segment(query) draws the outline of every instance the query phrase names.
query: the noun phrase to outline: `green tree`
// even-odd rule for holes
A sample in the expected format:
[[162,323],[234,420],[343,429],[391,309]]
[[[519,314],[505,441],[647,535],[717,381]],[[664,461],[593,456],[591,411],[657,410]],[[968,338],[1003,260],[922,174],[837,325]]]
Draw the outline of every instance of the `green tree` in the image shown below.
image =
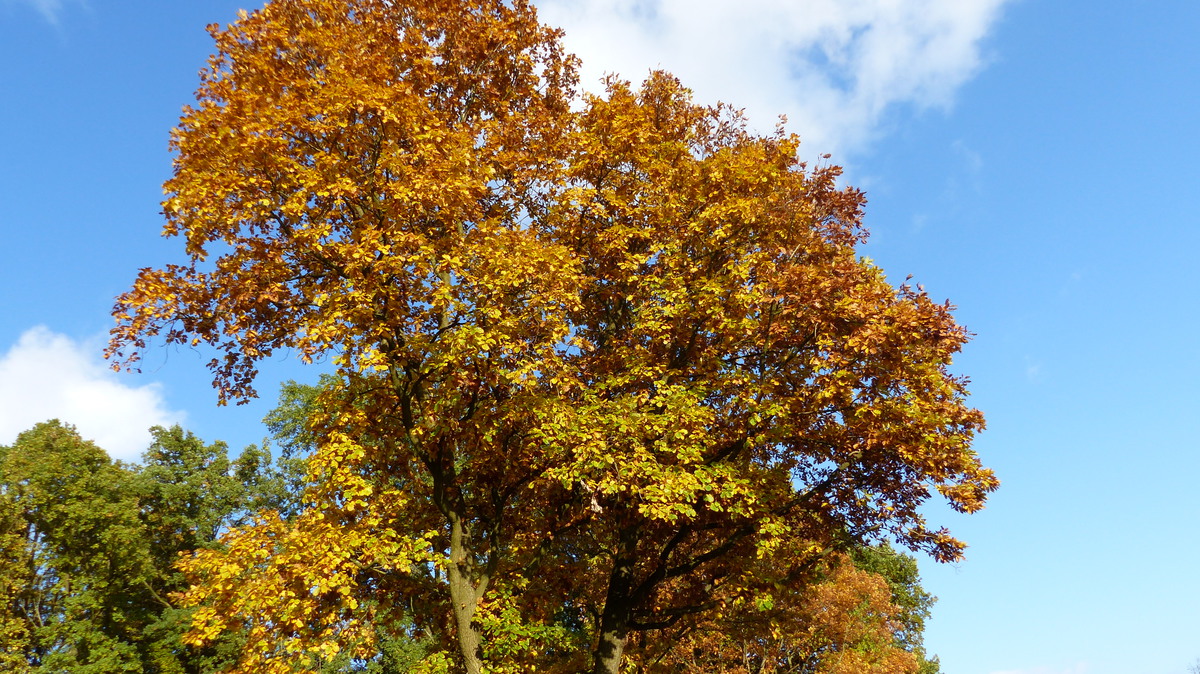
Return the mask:
[[201,649],[186,648],[180,637],[190,623],[190,609],[177,606],[172,595],[187,588],[186,579],[174,566],[182,553],[217,545],[218,534],[248,520],[249,514],[268,507],[294,509],[282,475],[265,452],[252,446],[231,462],[222,443],[208,445],[178,427],[152,429],[153,441],[139,466],[113,462],[104,450],[81,438],[73,427],[52,420],[20,434],[12,447],[0,447],[0,589],[0,634],[6,647],[0,663],[16,671],[189,673],[212,672],[227,664],[238,647],[238,634]]
[[153,617],[153,599],[146,588],[155,579],[130,471],[112,462],[103,450],[79,437],[73,428],[56,422],[43,423],[19,435],[13,446],[0,448],[0,474],[9,536],[20,539],[8,569],[16,575],[6,578],[7,600],[12,615],[22,621],[25,638],[17,646],[28,667],[50,671],[95,672],[141,672],[137,648],[140,632]]
[[5,645],[0,650],[0,671],[22,671],[27,667],[26,654],[31,645],[30,623],[26,618],[22,603],[29,600],[24,597],[26,585],[31,582],[32,575],[29,571],[29,544],[26,524],[17,501],[10,497],[8,488],[0,488],[0,644]]
[[202,548],[219,548],[218,536],[232,527],[247,523],[253,514],[266,509],[288,514],[298,507],[296,494],[288,489],[287,468],[276,465],[267,451],[251,445],[233,460],[228,457],[227,446],[221,442],[206,444],[193,434],[178,427],[151,429],[152,443],[142,456],[142,464],[128,468],[133,474],[133,489],[139,501],[140,516],[154,574],[144,587],[156,600],[157,619],[146,627],[142,640],[147,662],[151,662],[155,671],[211,672],[228,662],[240,643],[240,635],[229,634],[221,641],[198,650],[185,646],[180,638],[190,622],[191,610],[176,605],[174,596],[187,588],[186,578],[175,566],[181,555]]

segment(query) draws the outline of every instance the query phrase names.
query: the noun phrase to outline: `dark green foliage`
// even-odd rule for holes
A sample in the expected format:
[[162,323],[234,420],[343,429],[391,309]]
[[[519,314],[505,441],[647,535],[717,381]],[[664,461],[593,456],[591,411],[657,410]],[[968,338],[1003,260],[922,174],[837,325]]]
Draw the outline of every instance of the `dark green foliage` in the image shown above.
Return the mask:
[[246,522],[250,515],[260,510],[292,510],[295,496],[288,492],[286,476],[272,461],[270,453],[251,444],[233,461],[228,458],[226,445],[222,441],[207,445],[192,434],[176,426],[170,429],[156,428],[150,430],[155,441],[143,455],[143,464],[138,471],[143,510],[147,523],[165,545],[161,550],[173,559],[179,552],[213,545],[222,531]]
[[166,674],[214,671],[229,662],[236,635],[201,652],[183,647],[181,636],[189,620],[189,611],[174,607],[171,594],[185,588],[185,580],[173,566],[179,555],[200,547],[217,545],[217,535],[259,509],[294,510],[294,497],[286,490],[287,481],[266,452],[252,446],[231,462],[223,443],[206,444],[178,427],[151,429],[154,439],[140,466],[113,462],[101,448],[81,438],[73,427],[51,420],[21,434],[11,447],[0,447],[0,638],[4,646],[0,670],[94,674],[137,672]]
[[151,429],[153,442],[143,455],[142,465],[136,468],[136,487],[140,502],[141,514],[157,574],[155,598],[159,600],[160,618],[147,633],[147,641],[157,644],[155,660],[170,662],[176,654],[182,669],[168,667],[160,671],[186,671],[209,672],[230,661],[238,640],[237,635],[227,635],[223,641],[201,651],[183,647],[181,636],[190,619],[190,611],[174,608],[169,596],[186,588],[186,579],[173,566],[180,555],[195,549],[216,546],[219,535],[230,527],[244,523],[250,515],[261,509],[292,510],[294,498],[286,491],[286,481],[265,450],[250,445],[234,460],[229,460],[225,443],[205,444],[193,434],[176,426],[169,429],[158,427]]
[[17,645],[29,665],[49,671],[96,672],[142,671],[136,646],[141,632],[154,618],[150,588],[155,572],[140,517],[133,473],[111,461],[103,450],[80,438],[73,428],[50,421],[20,435],[12,447],[0,448],[0,485],[6,513],[6,534],[11,538],[6,583],[6,607],[13,619],[22,623],[25,638]]
[[317,410],[317,398],[322,390],[333,387],[338,381],[336,377],[329,375],[322,375],[317,385],[300,384],[293,380],[289,380],[281,385],[278,406],[269,412],[263,421],[275,441],[280,445],[283,458],[302,458],[307,456],[315,449],[315,439],[308,426],[309,420]]

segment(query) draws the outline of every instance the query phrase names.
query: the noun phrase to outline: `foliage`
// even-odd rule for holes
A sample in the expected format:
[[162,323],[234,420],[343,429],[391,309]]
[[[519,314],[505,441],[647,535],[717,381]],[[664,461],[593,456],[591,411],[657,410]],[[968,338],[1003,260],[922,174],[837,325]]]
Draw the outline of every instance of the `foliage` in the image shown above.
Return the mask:
[[118,304],[110,355],[131,366],[152,339],[213,346],[222,355],[211,362],[220,402],[251,397],[256,361],[290,348],[309,360],[331,355],[338,375],[313,399],[303,434],[292,419],[279,420],[310,451],[303,507],[291,518],[269,510],[186,562],[188,605],[198,606],[189,642],[203,645],[229,632],[245,634],[241,671],[284,672],[377,656],[377,625],[413,619],[411,634],[435,644],[419,667],[514,671],[616,671],[648,632],[721,622],[734,607],[779,605],[798,616],[816,601],[842,602],[832,616],[869,612],[863,633],[833,639],[877,655],[893,649],[900,614],[879,578],[830,557],[845,542],[891,539],[945,561],[959,557],[964,545],[943,529],[930,529],[919,510],[935,490],[960,512],[978,511],[997,482],[969,447],[983,417],[965,404],[966,382],[947,370],[968,334],[919,288],[895,287],[854,249],[863,239],[860,192],[837,186],[837,168],[799,164],[794,134],[753,135],[731,109],[698,107],[675,79],[656,72],[638,89],[610,79],[605,97],[573,98],[573,64],[525,1],[478,0],[396,3],[384,0],[278,0],[213,34],[218,48],[171,142],[178,153],[164,208],[167,234],[185,237],[188,263],[144,270]]
[[921,587],[917,563],[914,558],[894,550],[889,544],[859,546],[850,551],[855,566],[862,570],[882,577],[888,584],[891,594],[891,601],[898,609],[896,621],[898,628],[894,636],[898,646],[917,655],[919,674],[937,674],[940,670],[937,658],[927,659],[923,643],[925,621],[929,616],[936,599]]
[[0,643],[5,645],[0,651],[0,670],[18,672],[26,668],[25,652],[31,647],[30,625],[21,609],[26,583],[37,578],[27,570],[28,561],[27,542],[23,520],[19,507],[6,491],[0,499]]
[[900,610],[892,601],[888,585],[882,577],[857,567],[845,555],[836,555],[821,564],[813,575],[798,583],[786,583],[766,569],[758,570],[773,579],[767,591],[759,594],[753,603],[738,597],[727,597],[727,608],[712,618],[674,630],[666,639],[641,638],[631,641],[626,659],[640,664],[639,671],[662,672],[761,674],[911,674],[918,671],[918,658],[895,639]]
[[336,378],[327,374],[321,377],[318,385],[305,385],[292,380],[282,383],[277,406],[270,411],[264,419],[264,423],[281,449],[285,458],[299,457],[304,458],[310,456],[316,447],[316,439],[307,424],[318,412],[318,398],[321,391],[335,388],[338,384]]
[[[5,535],[17,544],[8,546],[17,557],[8,559],[13,576],[6,576],[6,604],[25,638],[8,650],[18,652],[29,666],[50,671],[109,672],[139,671],[139,654],[132,644],[138,632],[152,619],[152,598],[142,586],[153,580],[147,540],[141,533],[139,510],[130,475],[93,444],[82,440],[73,429],[51,421],[19,435],[13,446],[0,449],[0,462],[7,523]],[[129,586],[136,588],[130,598],[121,591]]]
[[181,636],[191,619],[191,610],[173,605],[169,596],[187,586],[184,577],[172,566],[181,552],[216,545],[217,536],[266,504],[288,500],[268,455],[252,446],[231,462],[222,443],[207,445],[178,427],[152,429],[154,440],[138,467],[112,462],[103,450],[81,438],[73,428],[52,420],[21,434],[12,447],[0,447],[0,604],[0,635],[5,645],[3,660],[6,670],[58,672],[210,672],[223,666],[238,646],[238,635],[229,635],[203,650],[185,649]]

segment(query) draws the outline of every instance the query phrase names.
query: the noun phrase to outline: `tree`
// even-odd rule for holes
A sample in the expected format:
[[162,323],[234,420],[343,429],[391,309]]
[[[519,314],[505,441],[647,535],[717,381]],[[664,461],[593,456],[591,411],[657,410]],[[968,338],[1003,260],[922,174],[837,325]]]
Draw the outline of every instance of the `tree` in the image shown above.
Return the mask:
[[20,434],[12,447],[0,447],[0,640],[6,646],[0,660],[6,671],[195,673],[215,671],[229,663],[240,636],[232,634],[202,650],[186,649],[181,638],[191,619],[191,610],[172,603],[169,596],[186,588],[185,578],[173,566],[181,553],[215,545],[218,534],[264,506],[286,500],[268,455],[252,446],[231,462],[222,443],[207,445],[178,427],[151,429],[154,441],[138,467],[113,462],[102,449],[80,437],[73,427],[51,420]]
[[[134,636],[147,621],[146,593],[141,587],[153,573],[147,561],[146,541],[140,534],[138,505],[126,472],[95,445],[80,438],[73,428],[49,421],[19,435],[13,446],[0,448],[0,486],[7,516],[5,536],[10,540],[4,584],[6,609],[21,638],[8,649],[21,665],[47,671],[113,672],[140,671]],[[132,597],[122,592],[128,583],[136,588]]]
[[898,628],[895,635],[896,644],[917,657],[919,674],[938,674],[940,666],[936,657],[931,660],[926,657],[923,641],[925,621],[929,616],[936,599],[922,588],[916,560],[911,556],[896,551],[889,544],[854,548],[851,554],[855,565],[864,571],[878,575],[886,581],[891,593],[891,600],[898,610],[897,618]]
[[879,269],[860,257],[862,193],[837,186],[837,167],[799,164],[795,135],[753,135],[735,111],[694,105],[687,90],[667,74],[655,73],[638,89],[610,79],[605,96],[574,99],[573,63],[526,3],[485,0],[397,3],[380,0],[278,0],[214,34],[218,49],[171,142],[178,155],[167,190],[165,233],[185,237],[188,263],[146,270],[118,301],[110,356],[132,367],[151,339],[210,346],[220,402],[252,396],[256,361],[290,348],[307,360],[331,355],[338,377],[316,400],[305,508],[290,522],[270,512],[227,536],[228,550],[202,551],[185,565],[195,582],[185,600],[199,605],[191,640],[201,644],[232,628],[249,634],[241,666],[257,672],[312,667],[340,652],[368,658],[376,638],[370,625],[416,615],[416,630],[442,645],[421,666],[508,669],[617,672],[630,636],[719,616],[733,598],[756,605],[768,595],[761,569],[802,590],[846,541],[893,540],[942,560],[956,559],[964,546],[943,529],[930,529],[918,510],[936,490],[961,512],[977,511],[997,482],[969,447],[983,417],[965,404],[966,382],[947,370],[968,333],[920,289],[890,286]]
[[0,653],[0,667],[7,671],[19,672],[26,665],[25,654],[31,644],[30,626],[21,608],[21,598],[24,582],[29,576],[27,565],[27,541],[20,511],[16,503],[5,493],[0,499],[0,642],[6,646]]
[[192,609],[174,602],[174,595],[186,589],[188,580],[175,566],[181,555],[199,549],[219,548],[218,537],[232,527],[247,523],[252,515],[266,508],[289,514],[298,507],[296,494],[289,492],[287,468],[276,466],[267,450],[251,445],[231,461],[224,442],[207,443],[176,425],[171,428],[152,427],[152,443],[143,454],[141,466],[131,467],[134,493],[138,499],[142,533],[149,557],[150,579],[143,584],[154,600],[147,611],[153,616],[140,635],[141,649],[146,653],[147,671],[184,671],[199,674],[218,670],[230,665],[241,645],[242,635],[231,633],[199,650],[187,647],[182,638],[191,621]]

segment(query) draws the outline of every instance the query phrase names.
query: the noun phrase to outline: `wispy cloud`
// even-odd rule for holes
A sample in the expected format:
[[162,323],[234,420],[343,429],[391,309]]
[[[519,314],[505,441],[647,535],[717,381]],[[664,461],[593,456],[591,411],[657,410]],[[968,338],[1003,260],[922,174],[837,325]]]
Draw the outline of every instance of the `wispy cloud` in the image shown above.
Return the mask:
[[566,29],[566,46],[583,59],[584,87],[596,91],[605,72],[638,82],[653,68],[663,68],[680,77],[705,103],[720,100],[745,108],[758,129],[771,129],[779,113],[789,116],[789,128],[800,133],[811,153],[860,151],[879,131],[889,108],[904,104],[920,108],[949,106],[956,91],[986,63],[981,47],[1007,0],[664,0],[538,0],[543,20]]
[[989,674],[1086,674],[1089,669],[1087,663],[1080,662],[1074,665],[1065,667],[1043,666],[1028,668],[994,671]]
[[961,158],[967,171],[972,174],[976,174],[982,170],[984,163],[982,155],[970,147],[963,140],[959,139],[952,143],[951,148],[953,152]]
[[76,425],[83,436],[96,442],[115,458],[134,461],[149,444],[148,427],[183,422],[184,413],[168,409],[159,384],[132,386],[107,367],[100,357],[102,339],[76,341],[40,325],[27,331],[0,358],[0,444],[11,444],[19,433],[42,421],[54,418]]
[[1043,379],[1043,364],[1041,360],[1036,360],[1029,356],[1025,356],[1025,362],[1024,373],[1026,381],[1032,384],[1039,384]]
[[58,25],[63,11],[66,5],[75,2],[80,4],[84,4],[84,0],[4,0],[5,4],[12,5],[23,5],[32,8],[42,15],[46,21],[53,25]]

